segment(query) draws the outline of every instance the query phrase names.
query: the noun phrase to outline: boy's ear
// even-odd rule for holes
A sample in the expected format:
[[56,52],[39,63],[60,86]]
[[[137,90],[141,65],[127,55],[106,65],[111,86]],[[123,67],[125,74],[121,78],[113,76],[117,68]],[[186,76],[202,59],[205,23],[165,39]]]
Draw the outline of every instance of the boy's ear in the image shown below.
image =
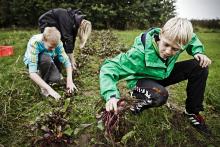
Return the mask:
[[158,38],[159,36],[159,40],[161,37],[161,34],[160,32]]
[[43,33],[42,41],[46,41],[45,35]]
[[161,31],[159,34],[159,39],[163,38],[161,37],[164,36]]

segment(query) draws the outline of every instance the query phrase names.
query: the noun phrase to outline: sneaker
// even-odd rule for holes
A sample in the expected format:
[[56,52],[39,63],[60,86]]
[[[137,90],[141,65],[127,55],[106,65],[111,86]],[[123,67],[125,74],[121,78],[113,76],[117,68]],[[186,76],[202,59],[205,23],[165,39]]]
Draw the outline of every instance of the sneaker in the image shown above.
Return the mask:
[[205,123],[205,121],[202,115],[198,114],[197,115],[195,114],[191,114],[187,112],[186,111],[185,109],[184,113],[185,117],[186,115],[188,119],[193,127],[197,129],[196,130],[203,134],[203,135],[210,136],[211,136],[211,132],[208,128],[208,127]]
[[151,104],[152,104],[152,100],[138,100],[138,102],[136,102],[132,107],[131,105],[130,109],[133,114],[138,114],[144,110],[148,108],[150,108]]
[[41,94],[46,97],[50,96],[49,95],[48,91],[46,89],[42,88],[41,89]]

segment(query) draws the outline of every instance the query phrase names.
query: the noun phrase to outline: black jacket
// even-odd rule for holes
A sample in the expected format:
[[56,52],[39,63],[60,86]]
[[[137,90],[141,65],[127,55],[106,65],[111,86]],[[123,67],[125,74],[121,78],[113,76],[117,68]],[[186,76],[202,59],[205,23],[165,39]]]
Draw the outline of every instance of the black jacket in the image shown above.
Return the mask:
[[72,10],[71,8],[65,9],[61,8],[58,8],[50,10],[49,11],[45,13],[40,16],[38,22],[41,33],[42,32],[44,31],[45,27],[50,27],[54,26],[55,27],[60,31],[61,35],[61,39],[63,43],[65,50],[66,53],[72,53],[74,48],[76,38],[79,26],[83,18],[83,15],[81,15],[81,12],[77,10]]

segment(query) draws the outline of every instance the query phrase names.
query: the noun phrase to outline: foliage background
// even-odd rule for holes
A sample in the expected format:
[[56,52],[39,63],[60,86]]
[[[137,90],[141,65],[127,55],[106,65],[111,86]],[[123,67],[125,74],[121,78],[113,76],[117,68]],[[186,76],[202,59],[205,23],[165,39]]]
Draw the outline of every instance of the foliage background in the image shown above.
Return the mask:
[[40,15],[49,10],[53,8],[66,8],[70,7],[74,9],[80,9],[83,13],[87,15],[87,19],[91,21],[94,28],[99,29],[109,28],[124,29],[133,27],[140,28],[145,28],[151,25],[158,25],[172,16],[174,16],[174,12],[175,8],[173,4],[175,0],[18,0],[0,0],[0,27],[24,27],[37,26],[37,21]]

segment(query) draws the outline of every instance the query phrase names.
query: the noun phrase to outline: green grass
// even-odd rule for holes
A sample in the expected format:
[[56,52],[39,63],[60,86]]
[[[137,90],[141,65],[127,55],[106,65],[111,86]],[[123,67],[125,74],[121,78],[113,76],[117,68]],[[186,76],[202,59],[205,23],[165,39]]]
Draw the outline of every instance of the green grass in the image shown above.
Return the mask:
[[[60,105],[61,102],[56,102],[51,98],[44,98],[39,93],[39,89],[29,78],[25,67],[22,61],[28,39],[39,31],[36,30],[0,30],[0,45],[13,45],[15,53],[13,56],[0,58],[0,144],[7,146],[30,146],[30,140],[34,134],[26,127],[43,113],[49,112],[53,109]],[[178,110],[171,110],[164,106],[158,108],[153,108],[143,112],[141,115],[135,116],[127,112],[124,124],[124,131],[120,137],[128,133],[130,133],[122,139],[120,145],[131,146],[219,146],[220,138],[215,138],[215,140],[211,140],[204,137],[195,131],[184,118]],[[99,83],[98,79],[99,67],[104,59],[99,56],[97,49],[92,49],[93,53],[87,57],[86,64],[80,68],[80,74],[75,78],[79,91],[72,101],[70,105],[72,109],[70,116],[72,124],[71,128],[75,131],[79,129],[78,133],[72,135],[76,145],[82,146],[93,145],[100,145],[107,144],[107,146],[113,146],[104,138],[104,132],[97,127],[97,122],[95,115],[104,104],[99,94]],[[215,135],[220,136],[220,91],[220,76],[219,72],[220,62],[220,53],[218,49],[220,45],[220,33],[198,33],[198,35],[205,46],[207,55],[211,58],[213,62],[209,69],[209,76],[205,96],[205,115],[208,123],[211,127]],[[184,108],[186,81],[169,87],[170,97],[170,101],[179,107]],[[129,46],[133,43],[135,37],[141,33],[141,30],[125,31],[117,31],[113,31],[119,38],[119,42]],[[127,95],[128,90],[125,89],[125,83],[121,82],[119,85],[122,95]],[[81,124],[91,124],[91,126],[84,129],[80,128]],[[183,54],[179,60],[182,60],[190,58],[187,54]],[[76,47],[76,56],[80,57],[81,51]],[[96,42],[100,37],[94,37],[91,42]],[[59,93],[64,94],[62,90],[58,89]],[[77,61],[83,61],[79,57]],[[100,45],[96,44],[95,47]]]
[[114,33],[120,38],[120,42],[121,41],[128,46],[131,46],[134,42],[135,37],[136,37],[145,30],[141,31],[143,30],[134,30],[120,31],[115,30]]

